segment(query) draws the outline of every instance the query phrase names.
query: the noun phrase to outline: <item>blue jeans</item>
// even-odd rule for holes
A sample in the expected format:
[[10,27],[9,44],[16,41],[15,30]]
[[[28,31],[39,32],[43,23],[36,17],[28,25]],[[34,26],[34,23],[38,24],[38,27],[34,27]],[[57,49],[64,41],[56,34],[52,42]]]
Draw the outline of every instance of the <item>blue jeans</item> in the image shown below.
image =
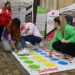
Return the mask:
[[41,42],[42,40],[40,37],[32,35],[28,35],[30,36],[21,36],[21,40],[22,48],[25,48],[26,46],[26,41],[30,42],[32,45],[35,45]]

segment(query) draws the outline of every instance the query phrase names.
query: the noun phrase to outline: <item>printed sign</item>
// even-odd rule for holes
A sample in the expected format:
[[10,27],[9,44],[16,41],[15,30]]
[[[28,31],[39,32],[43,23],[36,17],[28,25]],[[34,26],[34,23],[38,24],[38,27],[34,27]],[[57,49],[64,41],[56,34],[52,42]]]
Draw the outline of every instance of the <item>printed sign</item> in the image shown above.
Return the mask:
[[36,21],[36,25],[40,32],[41,31],[45,31],[46,18],[46,8],[44,8],[40,6],[38,6],[37,11]]
[[48,33],[54,29],[54,23],[53,19],[57,16],[59,16],[59,10],[52,10],[48,12],[47,15],[47,33]]

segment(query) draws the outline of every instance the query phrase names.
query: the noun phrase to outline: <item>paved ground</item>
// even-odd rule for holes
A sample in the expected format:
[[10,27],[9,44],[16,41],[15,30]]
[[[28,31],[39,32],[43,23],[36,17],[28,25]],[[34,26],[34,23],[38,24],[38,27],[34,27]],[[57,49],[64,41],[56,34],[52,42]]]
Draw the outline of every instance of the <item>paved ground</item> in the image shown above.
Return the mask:
[[12,60],[10,56],[11,53],[7,53],[3,51],[0,49],[0,75],[22,75],[22,74],[18,68],[17,67],[15,63],[16,62]]
[[[14,60],[13,59],[11,53],[4,52],[2,48],[0,46],[0,75],[24,75],[28,75],[26,73],[24,74],[22,72],[20,69],[21,68],[16,65],[18,63]],[[75,70],[72,70],[70,71],[61,72],[52,74],[50,75],[75,75]],[[49,48],[49,40],[44,40],[44,44],[46,48]]]

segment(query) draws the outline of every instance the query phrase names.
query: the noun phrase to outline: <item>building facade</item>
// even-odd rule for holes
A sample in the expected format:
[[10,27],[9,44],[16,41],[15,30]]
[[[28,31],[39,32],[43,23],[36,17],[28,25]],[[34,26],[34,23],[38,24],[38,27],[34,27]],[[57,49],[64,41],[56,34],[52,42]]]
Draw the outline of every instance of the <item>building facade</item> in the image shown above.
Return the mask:
[[75,3],[75,0],[40,0],[40,5],[47,8],[48,9],[57,9],[62,8],[71,4]]
[[62,8],[72,4],[75,3],[75,0],[58,0],[57,4],[58,2],[58,6],[56,7],[61,8]]
[[46,7],[48,9],[56,9],[57,7],[57,0],[40,0],[40,6]]

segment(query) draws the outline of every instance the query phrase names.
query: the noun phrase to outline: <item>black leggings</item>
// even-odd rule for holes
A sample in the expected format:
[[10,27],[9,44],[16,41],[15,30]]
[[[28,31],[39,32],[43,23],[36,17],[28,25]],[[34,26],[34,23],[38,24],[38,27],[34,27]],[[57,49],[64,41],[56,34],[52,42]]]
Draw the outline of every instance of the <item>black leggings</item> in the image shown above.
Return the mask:
[[1,40],[2,34],[4,27],[5,26],[0,25],[0,42]]
[[39,44],[42,40],[40,37],[32,35],[28,35],[30,36],[22,36],[21,39],[21,43],[23,48],[27,47],[26,46],[26,43],[25,42],[27,41],[31,43],[33,45]]
[[54,42],[52,46],[53,46],[54,49],[60,52],[74,57],[75,55],[75,43],[63,43],[60,41],[56,41],[58,42]]

